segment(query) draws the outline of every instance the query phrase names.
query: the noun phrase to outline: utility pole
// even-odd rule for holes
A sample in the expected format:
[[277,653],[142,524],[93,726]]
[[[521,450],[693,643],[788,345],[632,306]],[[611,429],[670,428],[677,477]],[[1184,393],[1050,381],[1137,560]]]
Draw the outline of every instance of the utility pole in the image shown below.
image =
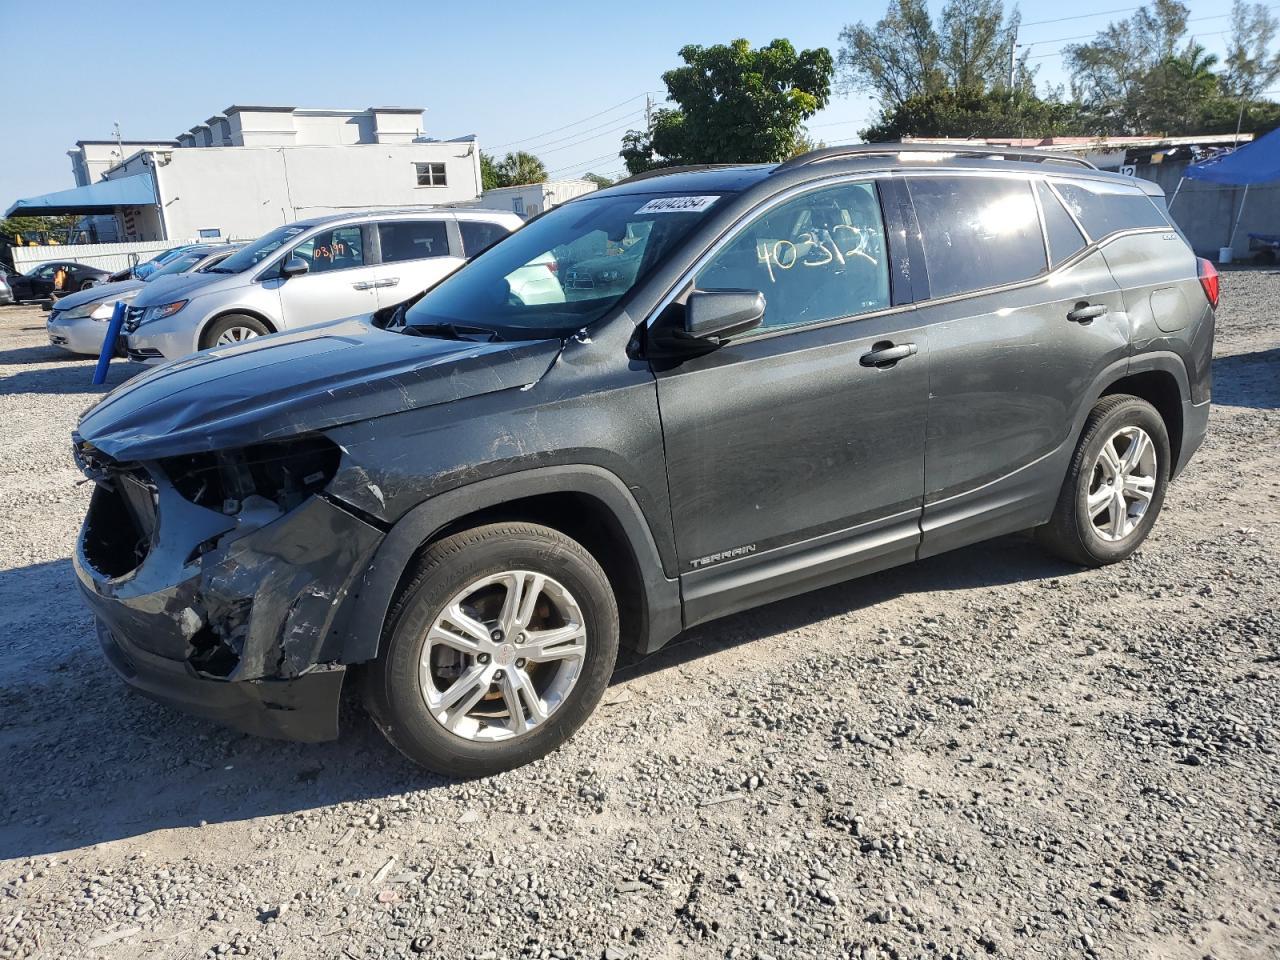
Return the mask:
[[653,101],[651,95],[647,94],[646,93],[645,112],[646,133],[651,130],[652,122],[652,117]]
[[1015,24],[1013,28],[1010,46],[1009,63],[1009,80],[1008,84],[1011,95],[1014,89],[1016,65],[1016,50],[1018,46],[1018,28]]
[[124,152],[123,143],[119,121],[113,123],[114,136],[117,144],[119,155],[119,162],[123,162],[124,158]]

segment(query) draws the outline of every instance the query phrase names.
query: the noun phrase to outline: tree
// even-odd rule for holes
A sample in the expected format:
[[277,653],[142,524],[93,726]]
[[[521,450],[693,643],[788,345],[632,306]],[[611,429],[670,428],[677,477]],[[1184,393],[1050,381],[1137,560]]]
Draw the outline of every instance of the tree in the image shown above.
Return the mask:
[[834,65],[830,52],[824,48],[797,52],[790,42],[782,38],[756,50],[743,38],[728,44],[711,46],[687,45],[678,52],[685,65],[663,73],[669,99],[677,106],[656,110],[648,130],[629,130],[624,136],[621,154],[630,173],[673,164],[771,162],[786,158],[792,151],[805,121],[829,102]]
[[1018,90],[1011,93],[1001,90],[979,93],[968,90],[935,92],[919,94],[898,105],[884,109],[876,123],[859,133],[866,142],[898,141],[909,137],[944,137],[967,138],[1003,137],[1042,137],[1084,134],[1078,110],[1074,104],[1041,99],[1031,92]]
[[546,168],[536,156],[523,151],[508,152],[501,161],[496,161],[491,155],[481,152],[481,166],[482,190],[488,190],[503,187],[545,182],[548,178]]
[[[840,35],[839,63],[841,80],[845,90],[870,90],[889,114],[908,102],[948,91],[973,96],[1008,88],[1012,51],[1019,18],[1017,11],[1006,20],[1002,0],[948,0],[936,25],[931,18],[925,0],[893,0],[885,16],[871,27],[861,23],[845,26]],[[1015,72],[1015,84],[1031,81],[1025,53]]]
[[491,155],[482,151],[480,155],[482,190],[488,190],[495,189],[504,185],[497,163]]
[[1152,129],[1153,117],[1174,113],[1168,99],[1179,100],[1180,93],[1171,85],[1170,68],[1179,56],[1186,57],[1191,51],[1177,52],[1177,45],[1186,32],[1188,8],[1176,0],[1154,0],[1150,7],[1141,7],[1129,19],[1111,23],[1089,43],[1070,45],[1064,49],[1067,66],[1072,76],[1072,91],[1099,134],[1151,133],[1160,131]]
[[603,189],[613,185],[615,181],[608,177],[591,172],[587,172],[582,175],[581,179],[595,183],[599,189]]
[[512,153],[508,153],[497,166],[504,186],[510,186],[545,182],[549,178],[544,164],[535,156],[522,150]]
[[12,217],[0,220],[0,232],[11,239],[21,236],[24,241],[30,241],[40,236],[49,235],[59,236],[75,225],[81,219],[75,215],[66,215],[62,216]]
[[1254,100],[1280,76],[1280,54],[1270,54],[1270,47],[1277,33],[1277,21],[1267,6],[1235,0],[1232,7],[1230,35],[1223,79],[1227,94],[1243,101]]

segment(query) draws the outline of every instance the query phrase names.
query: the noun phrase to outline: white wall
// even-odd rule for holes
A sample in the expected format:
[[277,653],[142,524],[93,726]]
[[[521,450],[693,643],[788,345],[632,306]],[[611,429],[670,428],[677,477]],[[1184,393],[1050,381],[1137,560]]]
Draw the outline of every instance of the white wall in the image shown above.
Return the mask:
[[599,189],[593,181],[568,179],[491,189],[483,192],[480,199],[480,205],[487,209],[510,211],[527,218],[538,214],[551,207]]
[[[155,168],[168,236],[196,236],[201,229],[220,229],[223,237],[252,238],[286,222],[326,213],[360,209],[449,204],[474,200],[480,193],[477,143],[413,143],[333,146],[302,146],[281,148],[245,147],[170,150],[168,162]],[[445,162],[448,185],[444,187],[418,187],[414,162]],[[140,171],[132,160],[112,177]]]

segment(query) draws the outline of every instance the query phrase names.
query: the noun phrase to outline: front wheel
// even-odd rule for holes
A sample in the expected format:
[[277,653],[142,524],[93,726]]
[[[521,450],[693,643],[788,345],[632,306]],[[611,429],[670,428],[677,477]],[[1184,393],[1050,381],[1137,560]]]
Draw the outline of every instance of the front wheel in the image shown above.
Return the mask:
[[205,349],[216,346],[229,346],[270,333],[268,327],[255,317],[244,315],[229,315],[218,319],[211,323],[201,336],[200,348]]
[[1167,430],[1158,412],[1148,402],[1130,395],[1115,395],[1102,398],[1089,414],[1050,522],[1036,530],[1038,539],[1048,550],[1069,561],[1094,568],[1129,558],[1146,539],[1162,507],[1172,463]]
[[365,701],[376,722],[393,745],[417,764],[450,776],[477,777],[508,770],[540,758],[566,741],[590,715],[606,688],[617,657],[619,629],[617,605],[606,575],[586,549],[557,531],[528,523],[481,525],[430,545],[391,611],[379,658],[364,673]]

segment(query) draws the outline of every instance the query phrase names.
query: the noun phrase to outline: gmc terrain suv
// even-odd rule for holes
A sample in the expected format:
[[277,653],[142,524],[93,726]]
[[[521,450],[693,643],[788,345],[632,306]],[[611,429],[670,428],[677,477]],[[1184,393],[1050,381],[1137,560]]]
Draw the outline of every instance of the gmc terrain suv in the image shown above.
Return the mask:
[[[73,438],[76,460],[96,486],[74,562],[109,662],[132,686],[153,697],[256,733],[310,740],[336,737],[339,691],[350,678],[389,740],[417,763],[460,776],[482,775],[523,764],[561,745],[590,714],[608,683],[620,645],[650,653],[684,629],[734,611],[1030,527],[1050,551],[1086,567],[1127,559],[1152,530],[1170,480],[1186,465],[1207,430],[1217,277],[1171,224],[1157,187],[1053,155],[874,145],[819,150],[778,165],[697,168],[643,175],[553,209],[492,247],[376,327],[349,319],[212,350],[166,365],[117,389],[84,415]],[[530,273],[565,279],[560,297],[521,297]]]

